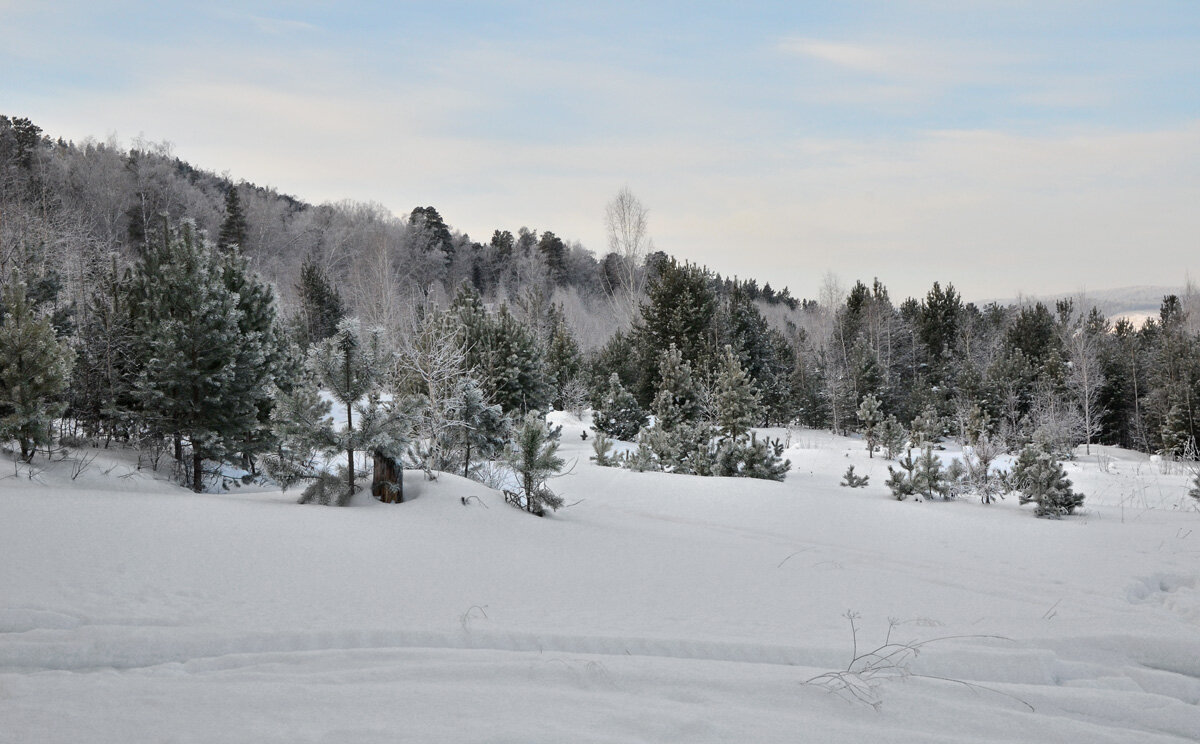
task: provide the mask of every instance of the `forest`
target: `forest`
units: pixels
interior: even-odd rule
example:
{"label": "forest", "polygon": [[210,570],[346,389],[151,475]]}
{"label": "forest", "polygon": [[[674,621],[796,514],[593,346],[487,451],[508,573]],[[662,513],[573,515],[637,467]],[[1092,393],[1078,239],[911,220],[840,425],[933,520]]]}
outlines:
{"label": "forest", "polygon": [[[149,468],[173,461],[178,479],[199,491],[228,464],[304,487],[304,500],[340,504],[362,484],[369,458],[372,490],[381,501],[402,500],[400,469],[482,476],[488,462],[504,458],[522,475],[520,505],[533,512],[560,505],[545,480],[562,465],[554,455],[557,434],[536,412],[594,409],[595,460],[643,470],[782,479],[787,469],[779,442],[758,438],[752,428],[796,425],[861,436],[888,455],[950,436],[975,448],[1015,454],[1032,445],[1059,460],[1098,443],[1195,461],[1200,410],[1200,298],[1193,290],[1163,298],[1157,319],[1111,322],[1085,298],[977,307],[939,278],[923,297],[894,301],[880,279],[844,287],[829,276],[818,299],[793,298],[788,289],[716,273],[653,248],[647,208],[626,188],[596,213],[609,230],[603,255],[541,227],[498,226],[486,243],[454,230],[433,205],[397,217],[377,203],[316,204],[201,169],[174,156],[167,144],[55,140],[26,118],[0,116],[0,272],[4,285],[0,337],[0,434],[25,460],[64,442],[137,448]],[[637,444],[617,458],[608,454],[612,439]]]}

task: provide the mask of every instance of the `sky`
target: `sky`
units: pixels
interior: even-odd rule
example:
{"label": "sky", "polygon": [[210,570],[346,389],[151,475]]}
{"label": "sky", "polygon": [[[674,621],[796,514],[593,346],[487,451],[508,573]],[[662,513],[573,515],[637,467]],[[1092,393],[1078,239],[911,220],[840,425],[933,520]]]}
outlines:
{"label": "sky", "polygon": [[43,2],[0,0],[0,114],[29,117],[52,137],[172,143],[174,152],[194,165],[313,201],[369,200],[405,216],[414,206],[434,205],[453,228],[485,242],[495,228],[550,230],[601,255],[607,251],[604,205],[626,186],[646,205],[655,248],[721,272],[790,287],[795,296],[815,297],[831,275],[844,285],[878,276],[896,297],[923,295],[934,280],[953,283],[967,299],[1182,283],[1200,271],[1200,2],[913,0],[890,2],[271,2]]}

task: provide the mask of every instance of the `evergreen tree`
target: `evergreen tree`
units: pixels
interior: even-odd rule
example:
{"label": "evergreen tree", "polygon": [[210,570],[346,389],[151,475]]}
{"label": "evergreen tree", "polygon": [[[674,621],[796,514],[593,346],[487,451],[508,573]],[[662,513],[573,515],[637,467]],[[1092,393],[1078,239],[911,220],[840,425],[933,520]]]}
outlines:
{"label": "evergreen tree", "polygon": [[226,192],[225,207],[226,216],[221,226],[217,243],[218,248],[222,251],[229,251],[235,247],[244,250],[246,246],[247,230],[247,223],[236,185],[230,185]]}
{"label": "evergreen tree", "polygon": [[641,362],[641,374],[634,393],[640,405],[649,406],[657,388],[657,355],[674,344],[694,371],[707,370],[707,357],[711,355],[712,337],[718,304],[708,273],[692,264],[678,264],[673,258],[662,265],[649,283],[646,302],[640,306],[641,318],[634,328],[634,340]]}
{"label": "evergreen tree", "polygon": [[880,409],[880,403],[877,397],[872,394],[865,395],[858,409],[857,414],[868,449],[869,457],[872,458],[879,439],[879,425],[883,418]]}
{"label": "evergreen tree", "polygon": [[1035,512],[1037,516],[1055,518],[1073,513],[1084,501],[1084,495],[1073,492],[1071,481],[1066,476],[1062,464],[1049,453],[1034,445],[1029,445],[1022,450],[1012,472],[1013,482],[1021,493],[1019,503],[1035,502],[1037,506]]}
{"label": "evergreen tree", "polygon": [[552,314],[552,327],[546,355],[547,373],[552,384],[554,397],[553,404],[557,410],[566,410],[568,406],[565,394],[571,381],[578,377],[582,364],[582,355],[574,336],[564,320],[561,308],[556,308]]}
{"label": "evergreen tree", "polygon": [[140,369],[134,391],[143,420],[156,432],[188,439],[192,449],[191,485],[199,492],[203,487],[202,461],[219,457],[236,448],[259,425],[261,403],[269,398],[273,380],[269,328],[275,317],[270,289],[248,274],[243,258],[221,255],[186,220],[178,232],[168,232],[161,243],[148,249],[132,272],[129,290],[137,359]]}
{"label": "evergreen tree", "polygon": [[888,466],[889,477],[885,484],[887,485],[896,499],[901,501],[906,500],[908,496],[917,494],[916,479],[917,462],[913,459],[911,450],[907,450],[905,457],[897,459],[899,470]]}
{"label": "evergreen tree", "polygon": [[[369,452],[374,459],[373,495],[382,502],[395,503],[403,500],[403,484],[399,465],[413,437],[418,409],[412,396],[394,396],[389,400],[383,399],[383,371],[391,366],[391,357],[384,349],[380,331],[362,332],[356,319],[341,322],[335,334],[310,348],[303,380],[289,393],[280,392],[273,418],[280,441],[281,454],[268,460],[269,468],[285,489],[299,480],[312,480],[300,502],[347,504],[356,490],[355,452]],[[339,476],[327,471],[323,460],[344,453],[346,463]],[[331,402],[322,396],[325,390],[345,415],[345,423],[333,419]]]}
{"label": "evergreen tree", "polygon": [[26,288],[18,273],[14,271],[2,292],[3,315],[0,319],[0,438],[18,440],[22,460],[31,461],[36,447],[51,443],[53,419],[66,407],[61,398],[67,387],[74,354],[66,340],[58,340],[48,318],[36,316],[26,294]]}
{"label": "evergreen tree", "polygon": [[550,428],[538,411],[530,411],[514,432],[514,437],[507,460],[509,464],[520,480],[524,507],[528,511],[542,517],[546,508],[556,510],[563,505],[563,500],[546,486],[546,479],[562,470],[565,461],[557,455],[561,427]]}
{"label": "evergreen tree", "polygon": [[949,495],[949,490],[946,475],[943,469],[940,458],[934,453],[932,447],[927,445],[923,449],[916,462],[916,468],[912,475],[914,490],[924,494],[928,500],[936,496],[946,499]]}
{"label": "evergreen tree", "polygon": [[612,454],[613,444],[612,440],[603,432],[597,432],[593,440],[593,448],[594,454],[591,458],[598,466],[605,467],[612,467],[615,463]]}
{"label": "evergreen tree", "polygon": [[632,442],[647,421],[646,413],[638,406],[636,399],[623,386],[615,371],[610,377],[608,390],[599,408],[595,411],[593,419],[593,428],[615,439]]}
{"label": "evergreen tree", "polygon": [[845,487],[856,488],[865,487],[869,481],[869,476],[860,476],[854,472],[854,466],[850,464],[843,476],[843,480],[839,485]]}
{"label": "evergreen tree", "polygon": [[885,459],[895,459],[898,454],[905,444],[908,438],[907,432],[894,415],[890,415],[878,426],[878,439],[884,450]]}
{"label": "evergreen tree", "polygon": [[724,354],[717,372],[715,396],[716,422],[725,436],[736,439],[748,433],[749,429],[757,422],[760,411],[758,396],[730,347],[726,345]]}
{"label": "evergreen tree", "polygon": [[296,287],[299,306],[296,319],[299,343],[304,350],[313,343],[321,341],[334,334],[338,325],[345,316],[345,308],[339,292],[331,284],[325,271],[309,257],[301,265],[300,280]]}
{"label": "evergreen tree", "polygon": [[681,424],[697,420],[701,413],[700,397],[701,392],[693,377],[691,366],[683,359],[682,354],[673,343],[659,358],[659,386],[650,409],[656,418],[656,427],[669,432]]}
{"label": "evergreen tree", "polygon": [[454,412],[454,417],[460,424],[451,431],[451,437],[447,452],[460,455],[463,465],[463,477],[470,477],[472,464],[480,460],[490,460],[499,454],[509,439],[510,425],[498,404],[490,404],[482,388],[476,380],[468,379],[462,389],[458,406]]}

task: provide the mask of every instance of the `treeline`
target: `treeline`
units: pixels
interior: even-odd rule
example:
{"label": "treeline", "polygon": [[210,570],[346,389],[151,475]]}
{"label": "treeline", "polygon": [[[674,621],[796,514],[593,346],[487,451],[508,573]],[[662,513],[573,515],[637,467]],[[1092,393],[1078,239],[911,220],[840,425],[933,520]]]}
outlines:
{"label": "treeline", "polygon": [[[582,347],[590,349],[605,341],[614,326],[628,325],[632,300],[627,295],[644,285],[645,264],[666,259],[652,250],[633,251],[619,239],[626,233],[618,229],[604,252],[597,254],[549,229],[501,225],[481,241],[454,230],[434,206],[419,206],[399,217],[377,204],[349,202],[315,205],[276,191],[200,169],[174,156],[169,145],[137,141],[128,149],[114,141],[73,143],[47,137],[31,120],[0,115],[0,271],[7,273],[20,251],[23,263],[35,262],[41,274],[58,283],[61,304],[81,301],[80,277],[116,256],[129,263],[155,242],[163,220],[176,225],[186,218],[223,245],[234,243],[276,292],[283,314],[291,314],[297,302],[297,276],[306,261],[320,268],[339,289],[348,312],[369,324],[388,326],[402,321],[408,297],[417,294],[445,304],[461,284],[470,283],[487,303],[517,307],[516,299],[534,288],[559,304]],[[784,307],[797,306],[787,290],[749,282],[747,288],[755,298]]]}
{"label": "treeline", "polygon": [[[412,461],[425,468],[469,471],[490,447],[461,444],[467,414],[454,407],[464,400],[519,424],[527,412],[594,407],[602,434],[639,443],[624,464],[641,469],[781,478],[778,445],[750,437],[749,428],[797,423],[842,432],[919,429],[922,442],[949,435],[971,443],[983,435],[1014,452],[1032,441],[1062,456],[1079,444],[1104,443],[1194,458],[1200,388],[1200,350],[1193,296],[1164,298],[1160,315],[1137,328],[1126,320],[1113,325],[1083,300],[977,307],[936,281],[925,297],[894,304],[882,282],[857,283],[846,293],[830,282],[819,301],[795,301],[786,290],[722,276],[651,249],[642,205],[625,190],[609,206],[610,251],[602,258],[549,232],[497,230],[486,244],[452,231],[434,207],[418,207],[401,220],[370,204],[314,205],[201,171],[171,156],[167,147],[53,142],[28,120],[0,117],[0,267],[7,289],[4,332],[46,349],[46,370],[70,368],[36,392],[22,391],[11,351],[0,350],[0,414],[27,423],[4,428],[27,452],[53,419],[92,439],[166,446],[197,486],[203,462],[234,456],[250,469],[265,455],[315,477],[290,459],[280,403],[321,379],[314,360],[330,341],[379,329],[389,371],[375,392],[398,405],[418,394],[426,401],[396,420],[426,422],[389,435],[414,446]],[[462,357],[436,385],[412,343],[435,335]],[[40,400],[49,406],[27,415],[13,412]],[[354,445],[350,450],[397,453],[393,448]],[[343,417],[356,419],[353,400]]]}

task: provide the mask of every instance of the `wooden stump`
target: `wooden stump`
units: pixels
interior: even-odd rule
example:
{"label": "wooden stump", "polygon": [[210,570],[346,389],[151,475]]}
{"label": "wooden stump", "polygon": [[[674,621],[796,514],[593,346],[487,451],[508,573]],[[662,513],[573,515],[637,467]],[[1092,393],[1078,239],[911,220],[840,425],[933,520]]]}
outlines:
{"label": "wooden stump", "polygon": [[379,453],[373,453],[374,464],[371,490],[374,497],[384,503],[401,503],[403,499],[403,474],[398,462]]}

